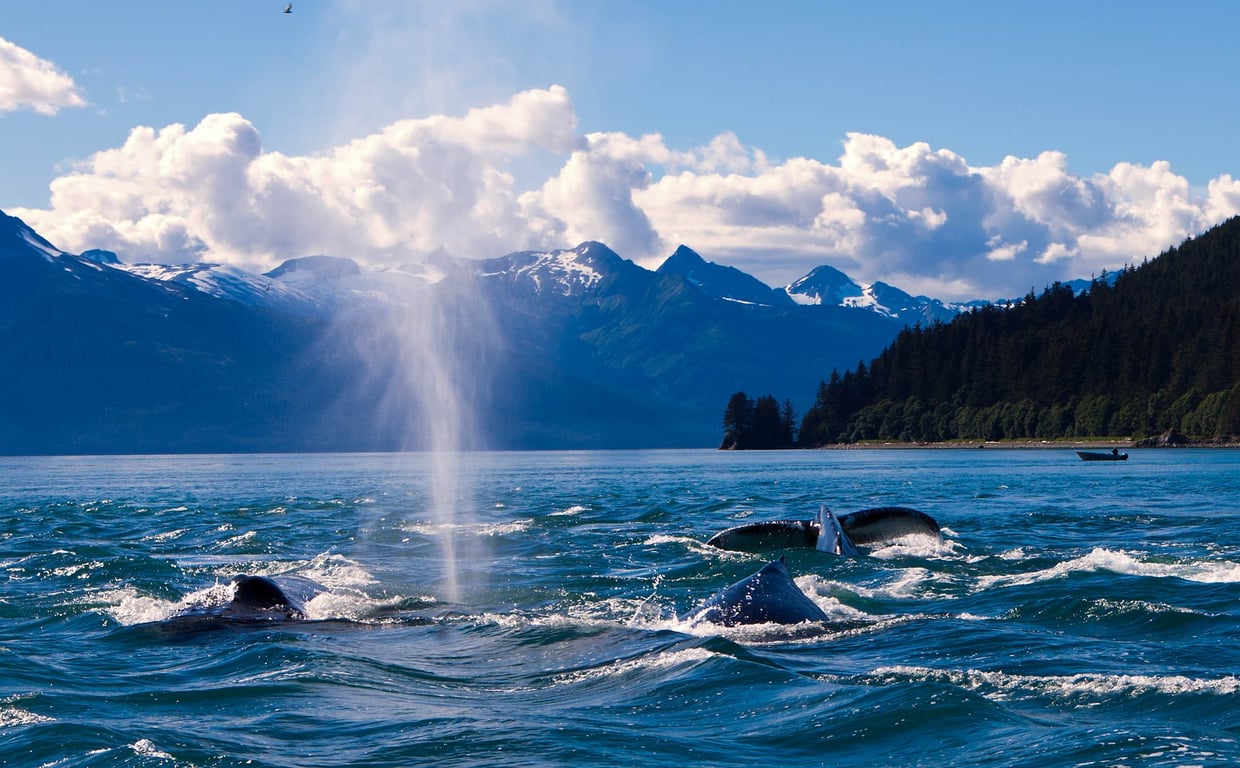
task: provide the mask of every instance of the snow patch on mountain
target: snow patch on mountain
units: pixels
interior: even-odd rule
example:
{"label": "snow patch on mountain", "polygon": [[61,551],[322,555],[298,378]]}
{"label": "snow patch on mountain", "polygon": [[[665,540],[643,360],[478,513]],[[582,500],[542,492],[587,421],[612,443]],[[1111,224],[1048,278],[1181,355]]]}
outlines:
{"label": "snow patch on mountain", "polygon": [[201,293],[251,306],[300,301],[305,299],[295,289],[264,276],[256,274],[228,265],[205,263],[178,265],[148,264],[126,264],[117,262],[108,265],[146,279],[184,285]]}
{"label": "snow patch on mountain", "polygon": [[564,296],[579,296],[598,285],[603,279],[606,262],[620,258],[600,243],[586,242],[573,249],[548,251],[523,251],[483,262],[478,273],[481,278],[501,278],[516,285],[529,284],[537,294],[545,293]]}
{"label": "snow patch on mountain", "polygon": [[910,324],[917,323],[929,324],[935,321],[948,322],[960,312],[969,310],[980,303],[949,304],[924,296],[914,296],[880,281],[871,284],[859,283],[831,266],[822,266],[782,289],[795,302],[802,305],[839,306],[866,310]]}
{"label": "snow patch on mountain", "polygon": [[31,230],[27,229],[22,232],[23,239],[33,248],[42,254],[49,262],[65,253],[50,245],[46,240],[36,234]]}
{"label": "snow patch on mountain", "polygon": [[864,287],[842,272],[830,266],[824,265],[816,268],[805,276],[782,289],[796,304],[811,305],[844,306],[848,300],[865,300],[866,295]]}

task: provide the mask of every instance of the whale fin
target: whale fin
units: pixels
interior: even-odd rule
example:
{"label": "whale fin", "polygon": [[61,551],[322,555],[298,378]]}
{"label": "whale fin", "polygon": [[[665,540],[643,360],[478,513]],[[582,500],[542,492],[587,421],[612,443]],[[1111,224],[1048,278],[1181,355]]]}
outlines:
{"label": "whale fin", "polygon": [[816,522],[819,530],[815,548],[819,551],[826,552],[842,556],[859,556],[860,553],[853,541],[844,530],[839,520],[830,510],[825,503],[820,505]]}
{"label": "whale fin", "polygon": [[858,547],[911,535],[922,535],[939,538],[940,526],[931,516],[917,510],[903,507],[879,507],[837,516],[822,504],[815,520],[777,520],[744,524],[721,531],[707,541],[707,545],[733,551],[763,552],[792,548],[814,548],[820,551],[853,556],[860,554]]}
{"label": "whale fin", "polygon": [[909,535],[923,535],[938,538],[940,534],[939,524],[930,516],[917,510],[903,507],[881,507],[862,510],[840,516],[837,521],[854,543],[864,545],[876,542],[887,541]]}
{"label": "whale fin", "polygon": [[757,552],[791,548],[813,548],[818,540],[818,530],[811,520],[777,520],[746,524],[727,529],[716,534],[707,541],[707,545],[723,549],[735,551]]}

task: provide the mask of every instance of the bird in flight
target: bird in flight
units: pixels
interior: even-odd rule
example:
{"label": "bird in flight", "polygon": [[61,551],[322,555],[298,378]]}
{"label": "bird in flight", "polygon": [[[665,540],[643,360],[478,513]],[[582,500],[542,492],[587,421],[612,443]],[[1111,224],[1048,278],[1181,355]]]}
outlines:
{"label": "bird in flight", "polygon": [[283,10],[283,13],[287,14],[291,14],[292,12],[292,4],[291,2],[287,4],[286,5]]}

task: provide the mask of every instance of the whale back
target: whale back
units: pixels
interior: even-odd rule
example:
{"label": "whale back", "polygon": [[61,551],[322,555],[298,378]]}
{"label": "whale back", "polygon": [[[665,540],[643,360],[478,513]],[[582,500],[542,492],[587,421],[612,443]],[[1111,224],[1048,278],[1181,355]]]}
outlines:
{"label": "whale back", "polygon": [[786,567],[785,557],[769,563],[756,573],[731,585],[705,601],[686,618],[693,624],[708,623],[727,627],[751,624],[796,624],[804,622],[828,621],[827,615],[797,587]]}
{"label": "whale back", "polygon": [[231,601],[224,609],[224,615],[233,616],[259,615],[268,613],[281,614],[288,618],[305,618],[305,605],[316,596],[327,590],[322,585],[308,578],[296,576],[282,576],[277,579],[264,576],[243,575],[233,578],[234,593]]}

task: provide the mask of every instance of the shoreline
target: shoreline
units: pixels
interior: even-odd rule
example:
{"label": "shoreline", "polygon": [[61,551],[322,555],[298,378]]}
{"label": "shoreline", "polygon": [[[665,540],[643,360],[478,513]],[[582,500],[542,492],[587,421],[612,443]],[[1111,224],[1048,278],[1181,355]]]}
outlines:
{"label": "shoreline", "polygon": [[1191,449],[1240,448],[1240,440],[1226,439],[1190,440],[1172,444],[1160,444],[1128,438],[1078,440],[1068,441],[1046,440],[959,441],[925,442],[869,441],[858,443],[841,443],[816,446],[809,450],[913,450],[917,449],[938,450],[965,449],[1026,450],[1033,449],[1098,450],[1108,450],[1115,448],[1126,450],[1161,449]]}

